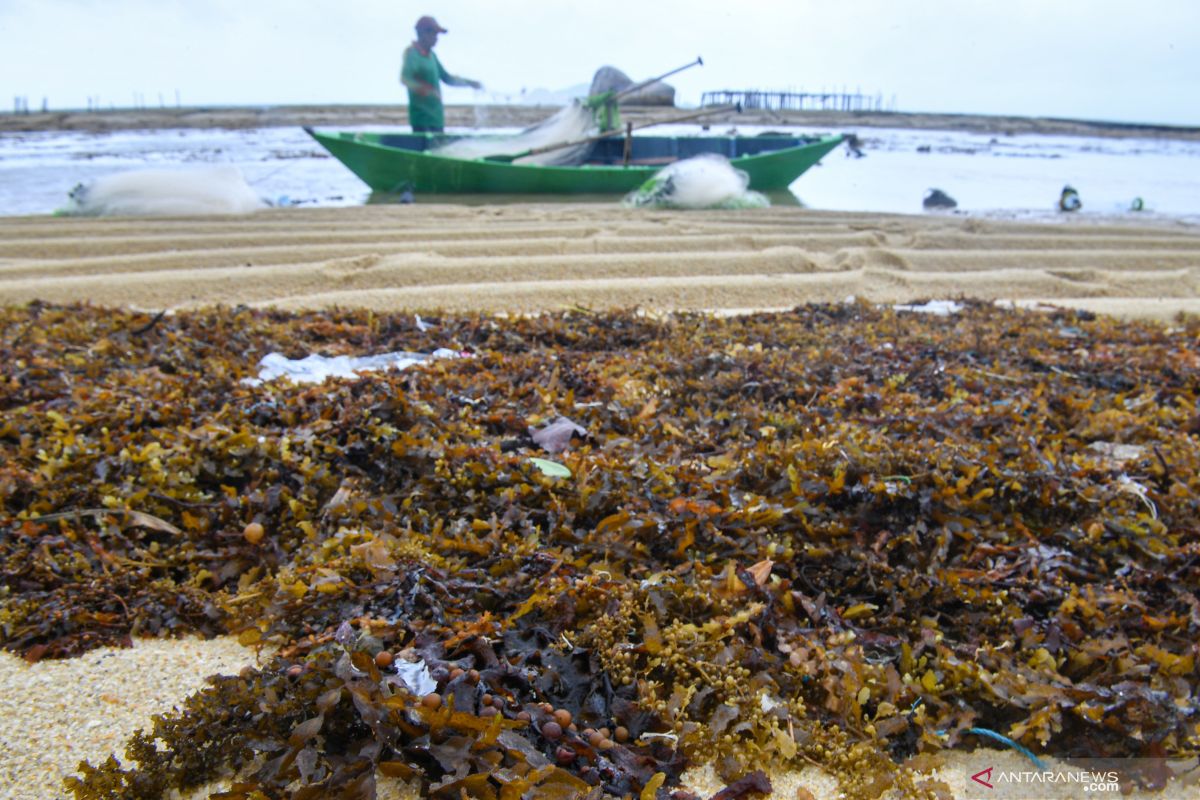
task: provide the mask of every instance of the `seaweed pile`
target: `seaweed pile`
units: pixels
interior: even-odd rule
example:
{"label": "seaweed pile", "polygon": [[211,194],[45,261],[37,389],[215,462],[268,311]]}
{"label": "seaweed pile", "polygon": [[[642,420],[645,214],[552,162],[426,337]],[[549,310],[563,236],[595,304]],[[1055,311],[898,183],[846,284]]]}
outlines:
{"label": "seaweed pile", "polygon": [[[676,797],[687,764],[713,760],[731,798],[765,788],[761,766],[816,763],[834,772],[850,797],[945,796],[946,787],[913,769],[925,753],[979,742],[980,728],[1058,756],[1179,755],[1200,747],[1197,656],[1200,619],[1200,323],[1128,324],[1074,312],[1030,313],[971,303],[945,317],[849,303],[733,318],[576,310],[518,319],[216,309],[171,315],[38,304],[0,311],[0,644],[30,659],[63,658],[139,635],[233,634],[267,652],[261,667],[220,678],[130,742],[124,760],[84,766],[70,785],[77,798],[150,798],[235,773],[227,798],[374,797],[378,775],[415,780],[429,797]],[[264,354],[361,354],[452,347],[468,356],[318,385],[248,384]]]}

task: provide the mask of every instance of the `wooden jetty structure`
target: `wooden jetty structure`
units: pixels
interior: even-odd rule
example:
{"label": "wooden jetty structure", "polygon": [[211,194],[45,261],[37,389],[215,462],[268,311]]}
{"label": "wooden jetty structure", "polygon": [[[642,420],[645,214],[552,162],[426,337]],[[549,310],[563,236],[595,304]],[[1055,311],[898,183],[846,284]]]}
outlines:
{"label": "wooden jetty structure", "polygon": [[744,109],[788,110],[883,111],[882,95],[867,95],[860,92],[797,92],[746,90],[704,91],[700,106],[741,104]]}

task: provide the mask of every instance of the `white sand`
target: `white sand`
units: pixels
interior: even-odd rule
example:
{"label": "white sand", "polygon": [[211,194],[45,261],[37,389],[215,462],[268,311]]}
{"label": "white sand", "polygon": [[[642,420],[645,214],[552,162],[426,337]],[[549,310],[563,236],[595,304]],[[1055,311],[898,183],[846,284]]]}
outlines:
{"label": "white sand", "polygon": [[62,782],[84,758],[97,765],[114,752],[120,758],[127,740],[137,729],[150,727],[152,715],[169,712],[189,695],[205,686],[205,677],[214,673],[235,674],[244,666],[255,664],[255,654],[228,637],[207,642],[189,638],[177,640],[139,639],[130,649],[101,648],[69,661],[44,661],[32,666],[8,652],[0,652],[0,798],[7,800],[43,800],[64,795]]}
{"label": "white sand", "polygon": [[[879,302],[906,303],[931,298],[971,297],[1029,305],[1056,304],[1129,318],[1169,319],[1181,312],[1200,314],[1200,228],[1177,223],[1016,223],[947,216],[910,217],[813,212],[795,208],[726,212],[671,212],[622,209],[612,205],[556,204],[469,207],[426,205],[268,211],[246,216],[196,219],[78,219],[34,217],[0,219],[0,302],[21,303],[36,299],[164,309],[240,303],[298,308],[353,306],[389,311],[426,309],[532,311],[572,306],[741,311],[857,297]],[[75,660],[31,665],[0,652],[0,797],[18,800],[61,796],[61,780],[83,758],[101,761],[153,715],[176,705],[214,671],[235,672],[254,657],[230,639],[139,642],[133,650],[99,650]],[[979,755],[949,754],[943,774],[959,798],[980,796],[968,781],[981,759],[1020,769],[1020,756],[988,750]],[[777,797],[796,798],[802,786],[819,799],[837,796],[830,777],[812,769],[774,777]],[[710,770],[695,770],[687,781],[703,795],[720,788]],[[1176,787],[1158,798],[1194,796],[1194,787]],[[386,796],[411,794],[390,784]]]}
{"label": "white sand", "polygon": [[[45,661],[31,665],[7,652],[0,652],[0,798],[7,800],[38,800],[63,796],[62,781],[84,758],[97,765],[113,752],[120,758],[126,740],[139,728],[150,728],[152,716],[177,708],[188,695],[206,686],[204,678],[213,673],[236,674],[243,666],[256,664],[253,650],[238,645],[234,637],[223,637],[206,642],[191,638],[176,640],[136,640],[132,649],[101,648],[69,661]],[[1014,772],[1031,769],[1029,761],[1013,752],[984,749],[971,752],[947,752],[935,776],[950,785],[956,798],[986,797],[986,788],[971,783],[970,776],[987,767]],[[818,800],[832,800],[838,796],[837,783],[830,775],[814,767],[771,774],[774,797],[794,800],[802,787]],[[684,785],[706,798],[724,786],[710,766],[690,768],[684,775]],[[1195,783],[1175,785],[1160,793],[1138,792],[1123,797],[1147,800],[1178,800],[1199,796]],[[417,796],[413,789],[397,781],[380,778],[380,797],[384,800],[409,800]],[[1038,797],[1072,799],[1078,786],[1043,786]],[[228,781],[214,783],[189,796],[197,800],[227,788]],[[1052,767],[1067,767],[1058,761],[1046,759]]]}
{"label": "white sand", "polygon": [[672,212],[623,209],[615,204],[550,204],[472,207],[428,205],[273,210],[240,217],[156,219],[78,219],[30,217],[0,219],[0,302],[20,303],[35,299],[127,305],[156,310],[222,303],[307,308],[358,306],[382,311],[412,309],[527,311],[573,306],[717,309],[775,308],[855,297],[890,303],[963,296],[1028,303],[1051,303],[1128,317],[1169,318],[1180,312],[1200,313],[1200,227],[1163,221],[1156,224],[1073,222],[1041,224],[948,216],[891,216],[810,211],[784,207],[742,211]]}

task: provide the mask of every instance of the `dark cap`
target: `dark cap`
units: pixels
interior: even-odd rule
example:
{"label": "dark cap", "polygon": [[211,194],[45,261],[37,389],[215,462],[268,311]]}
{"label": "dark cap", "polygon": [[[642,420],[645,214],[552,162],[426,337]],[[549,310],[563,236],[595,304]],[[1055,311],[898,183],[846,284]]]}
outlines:
{"label": "dark cap", "polygon": [[431,16],[426,15],[418,19],[415,26],[417,31],[427,30],[430,31],[435,31],[439,33],[448,33],[447,29],[441,27],[435,19]]}

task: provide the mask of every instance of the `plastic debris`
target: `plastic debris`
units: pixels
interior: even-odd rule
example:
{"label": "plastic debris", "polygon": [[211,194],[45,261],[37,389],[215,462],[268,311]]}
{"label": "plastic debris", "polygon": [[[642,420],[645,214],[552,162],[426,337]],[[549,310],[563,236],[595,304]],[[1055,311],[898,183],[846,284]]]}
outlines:
{"label": "plastic debris", "polygon": [[1002,744],[1014,750],[1022,755],[1032,762],[1037,769],[1042,770],[1048,769],[1046,764],[1029,750],[1008,737],[990,729],[978,727],[971,727],[964,732],[986,737]]}
{"label": "plastic debris", "polygon": [[963,310],[963,305],[955,301],[941,300],[932,300],[920,305],[897,305],[893,306],[894,310],[902,312],[924,313],[942,316],[948,316],[952,314],[956,314]]}
{"label": "plastic debris", "polygon": [[570,469],[559,463],[545,459],[534,457],[528,459],[544,474],[550,477],[561,477],[566,478],[572,475]]}
{"label": "plastic debris", "polygon": [[422,660],[411,662],[397,659],[392,663],[397,676],[411,692],[419,696],[438,691],[438,685],[432,676],[427,664]]}
{"label": "plastic debris", "polygon": [[561,416],[541,429],[530,430],[530,435],[534,442],[550,453],[556,453],[567,449],[575,436],[586,437],[588,430],[567,418]]}
{"label": "plastic debris", "polygon": [[329,357],[313,354],[301,359],[289,359],[279,353],[271,353],[260,359],[260,369],[257,379],[244,379],[246,385],[255,385],[284,376],[298,383],[319,383],[330,377],[357,378],[360,372],[387,369],[401,370],[434,358],[460,358],[462,353],[441,347],[429,354],[410,352],[394,352],[371,356],[339,356]]}

